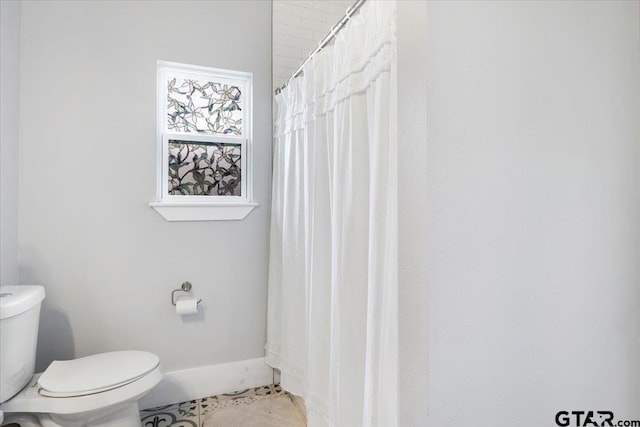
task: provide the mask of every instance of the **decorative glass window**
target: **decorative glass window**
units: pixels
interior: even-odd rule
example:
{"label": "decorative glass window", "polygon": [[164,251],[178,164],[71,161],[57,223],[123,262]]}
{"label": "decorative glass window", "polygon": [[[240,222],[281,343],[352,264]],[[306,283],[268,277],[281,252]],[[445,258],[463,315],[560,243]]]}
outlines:
{"label": "decorative glass window", "polygon": [[[168,220],[182,220],[178,218],[169,218],[161,211],[176,213],[176,208],[182,207],[182,213],[188,213],[183,220],[238,219],[232,211],[245,212],[245,216],[257,205],[252,202],[251,185],[251,95],[252,77],[250,73],[239,72],[165,62],[158,62],[158,125],[159,155],[158,202],[150,204]],[[209,210],[209,214],[198,213],[194,215],[194,208],[219,207],[234,208],[221,214],[219,209]]]}

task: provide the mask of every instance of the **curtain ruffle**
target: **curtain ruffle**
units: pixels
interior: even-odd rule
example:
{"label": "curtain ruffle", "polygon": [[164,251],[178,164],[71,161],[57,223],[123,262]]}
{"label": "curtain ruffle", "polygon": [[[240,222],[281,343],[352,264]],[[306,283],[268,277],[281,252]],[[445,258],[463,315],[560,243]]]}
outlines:
{"label": "curtain ruffle", "polygon": [[[354,94],[366,90],[381,73],[390,71],[393,59],[396,54],[396,2],[385,0],[369,0],[336,36],[332,42],[305,64],[302,75],[292,80],[276,97],[278,112],[274,132],[275,136],[301,129],[316,117],[334,109],[337,104]],[[376,31],[366,31],[372,27]]]}

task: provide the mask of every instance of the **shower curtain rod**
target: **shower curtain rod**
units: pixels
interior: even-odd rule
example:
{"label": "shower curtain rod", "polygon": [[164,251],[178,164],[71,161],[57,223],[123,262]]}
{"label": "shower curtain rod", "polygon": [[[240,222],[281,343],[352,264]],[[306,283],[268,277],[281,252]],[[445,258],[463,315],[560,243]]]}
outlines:
{"label": "shower curtain rod", "polygon": [[302,73],[304,65],[317,53],[323,49],[336,35],[344,26],[349,20],[358,10],[366,0],[357,0],[353,5],[346,10],[346,14],[340,20],[337,24],[332,27],[330,31],[320,42],[317,48],[310,53],[308,57],[296,71],[287,79],[283,85],[275,89],[275,95],[279,94],[289,83],[293,79],[297,77]]}

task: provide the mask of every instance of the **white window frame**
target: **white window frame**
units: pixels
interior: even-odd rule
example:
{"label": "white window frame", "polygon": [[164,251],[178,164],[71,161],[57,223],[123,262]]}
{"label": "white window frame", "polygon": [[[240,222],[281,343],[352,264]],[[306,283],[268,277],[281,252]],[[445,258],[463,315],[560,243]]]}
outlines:
{"label": "white window frame", "polygon": [[[168,221],[240,220],[247,216],[258,204],[253,201],[252,110],[252,73],[233,71],[162,61],[158,61],[157,88],[157,138],[158,142],[157,175],[157,200],[149,204]],[[167,128],[167,80],[174,77],[211,81],[238,86],[242,94],[242,135],[213,135],[173,131]],[[171,195],[168,191],[168,140],[178,140],[200,142],[215,142],[241,145],[241,196],[231,196]]]}

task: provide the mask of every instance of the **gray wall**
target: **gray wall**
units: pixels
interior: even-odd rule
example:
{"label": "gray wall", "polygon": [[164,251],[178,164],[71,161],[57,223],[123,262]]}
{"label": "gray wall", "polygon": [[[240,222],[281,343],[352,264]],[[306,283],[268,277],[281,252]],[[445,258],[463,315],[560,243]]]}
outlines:
{"label": "gray wall", "polygon": [[20,25],[21,4],[17,1],[0,1],[0,91],[1,95],[0,114],[0,284],[18,284],[17,240],[18,241],[18,151],[19,71]]}
{"label": "gray wall", "polygon": [[[40,370],[51,360],[121,349],[141,349],[158,353],[166,371],[261,357],[265,338],[271,135],[271,2],[259,1],[174,2],[166,1],[117,2],[25,2],[23,6],[19,191],[21,283],[42,283],[48,294],[43,308],[37,365]],[[222,222],[168,223],[147,205],[155,198],[156,158],[156,60],[164,60],[254,73],[254,193],[259,206],[244,221]],[[194,320],[174,315],[169,292],[186,279],[193,283],[195,296],[204,299],[204,308]]]}
{"label": "gray wall", "polygon": [[399,311],[399,422],[400,427],[427,426],[427,406],[428,380],[427,373],[428,345],[427,332],[428,317],[427,306],[427,227],[428,219],[425,215],[429,201],[425,190],[428,186],[427,177],[427,83],[429,76],[427,72],[427,3],[423,1],[398,1],[397,32],[398,56],[397,61],[399,146],[403,148],[398,152],[398,175]]}
{"label": "gray wall", "polygon": [[614,410],[617,419],[638,419],[638,319],[640,271],[640,105],[639,2],[565,2],[428,2],[427,43],[422,53],[427,56],[427,201],[427,261],[429,357],[429,425],[434,427],[473,425],[514,426],[553,425],[558,410]]}

